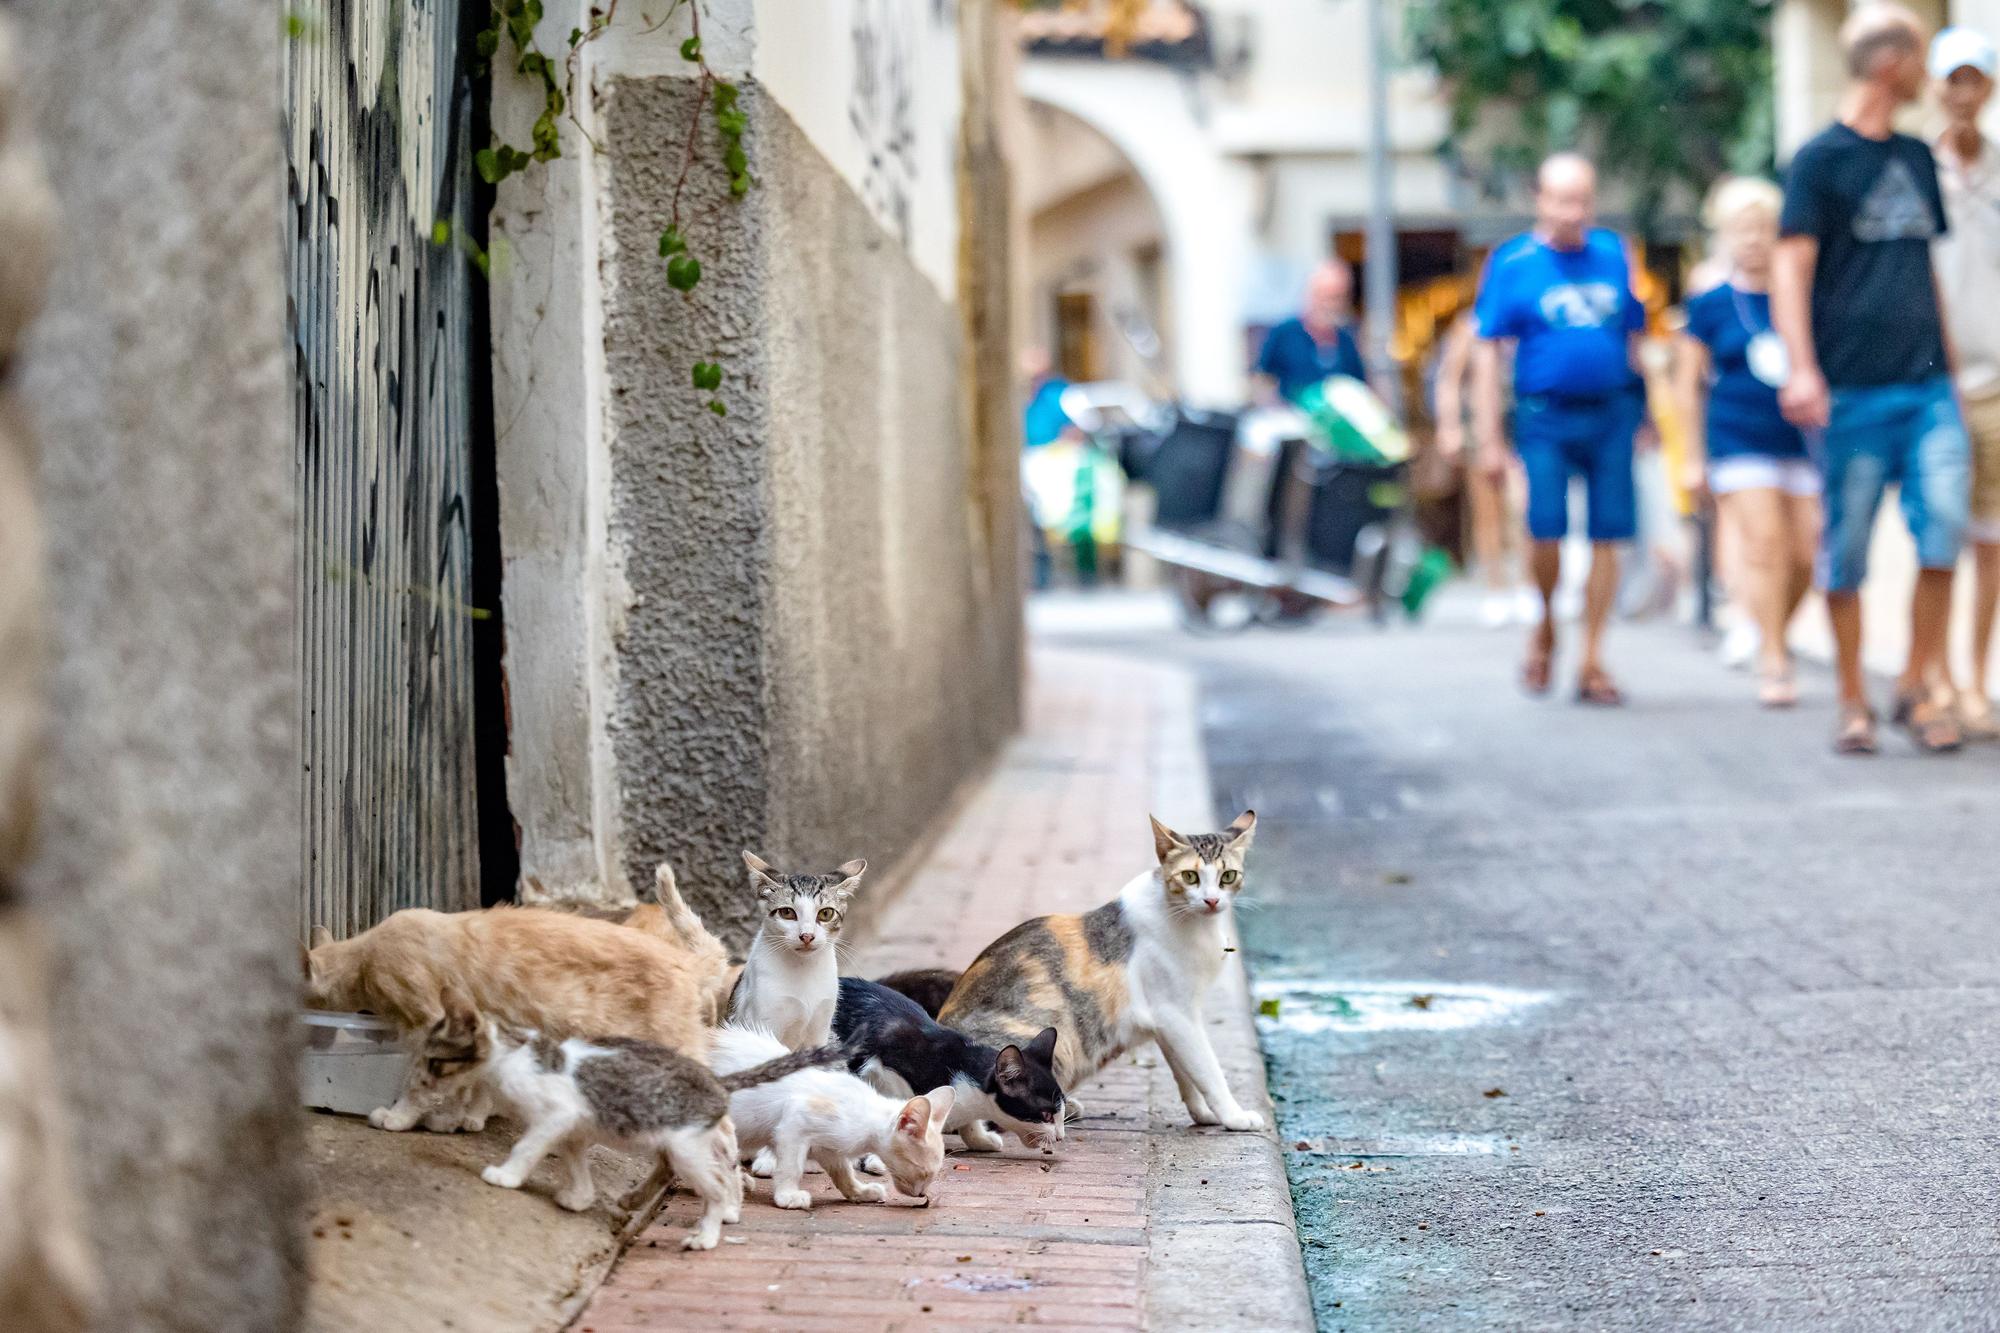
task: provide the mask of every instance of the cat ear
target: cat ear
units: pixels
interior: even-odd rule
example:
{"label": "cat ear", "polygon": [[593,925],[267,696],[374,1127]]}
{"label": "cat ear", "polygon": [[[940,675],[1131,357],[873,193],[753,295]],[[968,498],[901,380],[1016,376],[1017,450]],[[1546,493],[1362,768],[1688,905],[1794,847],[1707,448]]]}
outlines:
{"label": "cat ear", "polygon": [[1052,1026],[1043,1029],[1026,1048],[1025,1054],[1039,1064],[1052,1069],[1055,1050],[1059,1036],[1058,1030]]}
{"label": "cat ear", "polygon": [[334,938],[329,930],[322,925],[314,925],[309,932],[309,947],[315,949],[334,942]]}
{"label": "cat ear", "polygon": [[901,1109],[896,1127],[896,1133],[921,1140],[927,1131],[931,1115],[931,1103],[925,1096],[918,1096],[910,1099]]}
{"label": "cat ear", "polygon": [[760,897],[767,897],[780,888],[774,877],[773,868],[746,848],[742,853],[743,860],[750,872],[752,884],[759,892]]}
{"label": "cat ear", "polygon": [[310,951],[304,944],[299,944],[299,959],[302,979],[311,984],[314,977],[313,963]]}
{"label": "cat ear", "polygon": [[955,1102],[955,1092],[953,1086],[947,1085],[932,1090],[922,1100],[929,1102],[929,1118],[928,1123],[931,1127],[940,1128],[949,1116]]}
{"label": "cat ear", "polygon": [[1153,831],[1157,859],[1164,863],[1174,852],[1187,850],[1190,845],[1183,837],[1166,826],[1155,817],[1148,815]]}
{"label": "cat ear", "polygon": [[860,877],[865,873],[868,864],[866,860],[857,858],[841,865],[834,872],[842,878],[830,892],[844,905],[858,889]]}
{"label": "cat ear", "polygon": [[1237,846],[1239,850],[1247,849],[1252,839],[1257,821],[1255,810],[1246,810],[1228,826],[1231,842]]}
{"label": "cat ear", "polygon": [[1008,1044],[997,1053],[993,1073],[993,1083],[1004,1090],[1020,1085],[1027,1076],[1026,1059],[1020,1047]]}

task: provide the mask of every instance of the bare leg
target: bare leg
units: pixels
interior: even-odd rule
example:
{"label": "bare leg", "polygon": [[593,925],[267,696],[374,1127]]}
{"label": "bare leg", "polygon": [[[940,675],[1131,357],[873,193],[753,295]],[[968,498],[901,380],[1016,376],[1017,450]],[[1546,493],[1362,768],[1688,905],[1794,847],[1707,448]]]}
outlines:
{"label": "bare leg", "polygon": [[1584,652],[1579,674],[1586,676],[1602,672],[1602,646],[1604,634],[1616,596],[1619,571],[1619,553],[1616,543],[1595,541],[1592,546],[1592,562],[1586,587]]}
{"label": "bare leg", "polygon": [[1926,690],[1926,686],[1944,669],[1953,573],[1952,569],[1921,569],[1911,601],[1911,635],[1910,654],[1899,687],[1902,693],[1912,696]]}
{"label": "bare leg", "polygon": [[1490,591],[1505,592],[1512,582],[1507,564],[1505,480],[1495,481],[1478,468],[1469,471],[1467,480],[1473,555],[1481,565],[1485,584]]}
{"label": "bare leg", "polygon": [[1862,639],[1862,610],[1858,591],[1829,591],[1826,595],[1828,613],[1835,640],[1839,697],[1842,704],[1854,708],[1867,708],[1867,696],[1861,661]]}
{"label": "bare leg", "polygon": [[1974,574],[1972,661],[1971,693],[1979,700],[1987,699],[1991,649],[1996,613],[2000,608],[2000,543],[1978,542],[1973,544]]}
{"label": "bare leg", "polygon": [[1733,523],[1740,537],[1740,589],[1743,600],[1759,630],[1758,669],[1760,698],[1766,705],[1790,703],[1797,697],[1789,682],[1790,663],[1786,640],[1792,578],[1791,553],[1783,493],[1772,487],[1746,489],[1720,497],[1721,509],[1733,515]]}
{"label": "bare leg", "polygon": [[1523,670],[1523,684],[1529,692],[1539,694],[1547,691],[1550,681],[1551,663],[1556,647],[1556,619],[1554,602],[1561,575],[1561,543],[1553,540],[1534,540],[1529,547],[1529,571],[1542,605],[1542,617],[1531,633],[1527,658]]}
{"label": "bare leg", "polygon": [[1811,587],[1814,564],[1821,534],[1821,510],[1817,497],[1788,495],[1783,499],[1786,523],[1787,559],[1786,620],[1788,624]]}

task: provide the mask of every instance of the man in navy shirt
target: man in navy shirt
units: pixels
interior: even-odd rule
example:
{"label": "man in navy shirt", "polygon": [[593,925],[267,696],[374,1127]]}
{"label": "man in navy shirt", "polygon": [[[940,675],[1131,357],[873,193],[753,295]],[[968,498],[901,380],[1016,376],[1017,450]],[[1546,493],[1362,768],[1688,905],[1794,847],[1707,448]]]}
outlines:
{"label": "man in navy shirt", "polygon": [[1601,662],[1602,640],[1618,587],[1618,545],[1637,535],[1632,443],[1645,406],[1635,367],[1635,340],[1644,323],[1644,309],[1633,294],[1624,246],[1615,233],[1595,226],[1595,168],[1578,154],[1564,153],[1546,159],[1537,176],[1535,229],[1501,244],[1489,259],[1475,307],[1481,340],[1474,354],[1475,419],[1483,466],[1496,477],[1504,472],[1506,444],[1501,425],[1500,342],[1514,343],[1514,443],[1527,477],[1530,568],[1544,607],[1522,668],[1523,685],[1534,694],[1550,689],[1555,641],[1554,596],[1561,577],[1561,539],[1567,534],[1569,481],[1580,474],[1586,482],[1592,563],[1586,590],[1584,642],[1576,695],[1580,702],[1614,706],[1624,699]]}
{"label": "man in navy shirt", "polygon": [[1862,669],[1862,587],[1875,517],[1887,484],[1895,481],[1921,566],[1911,604],[1910,652],[1897,694],[1895,716],[1925,753],[1956,749],[1962,737],[1948,710],[1926,694],[1932,676],[1943,672],[1953,574],[1969,514],[1970,448],[1954,390],[1930,247],[1947,227],[1933,154],[1923,141],[1893,132],[1893,116],[1925,89],[1925,29],[1912,13],[1898,5],[1866,4],[1854,11],[1840,33],[1852,81],[1839,121],[1800,147],[1789,170],[1773,279],[1773,321],[1788,350],[1789,373],[1779,398],[1789,421],[1819,434],[1826,512],[1818,569],[1836,639],[1841,710],[1834,748],[1843,754],[1873,754],[1877,742]]}
{"label": "man in navy shirt", "polygon": [[1366,382],[1364,363],[1348,323],[1351,309],[1352,275],[1346,263],[1332,259],[1315,270],[1308,281],[1301,315],[1276,324],[1267,334],[1254,369],[1286,401],[1294,401],[1303,390],[1338,373]]}

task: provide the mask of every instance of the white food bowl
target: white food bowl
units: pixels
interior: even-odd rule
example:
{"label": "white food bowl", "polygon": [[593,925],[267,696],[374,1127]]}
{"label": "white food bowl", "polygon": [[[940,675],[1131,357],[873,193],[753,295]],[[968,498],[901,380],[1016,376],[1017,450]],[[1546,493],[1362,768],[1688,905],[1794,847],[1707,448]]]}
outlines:
{"label": "white food bowl", "polygon": [[301,1066],[301,1093],[304,1106],[361,1116],[395,1102],[402,1093],[410,1057],[399,1030],[393,1024],[369,1014],[306,1010],[302,1016],[306,1032],[306,1048]]}

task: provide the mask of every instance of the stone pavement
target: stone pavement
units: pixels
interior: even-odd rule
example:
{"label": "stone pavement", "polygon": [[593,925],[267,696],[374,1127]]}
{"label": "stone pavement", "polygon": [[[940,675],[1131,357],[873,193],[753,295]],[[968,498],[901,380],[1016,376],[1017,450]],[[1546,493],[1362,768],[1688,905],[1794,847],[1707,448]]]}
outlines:
{"label": "stone pavement", "polygon": [[1830,755],[1831,680],[1809,671],[1806,706],[1791,715],[1757,711],[1747,677],[1722,670],[1678,627],[1618,628],[1610,651],[1633,705],[1613,713],[1524,698],[1511,685],[1519,636],[1446,624],[1382,634],[1360,627],[1204,641],[1162,633],[1128,635],[1134,660],[1191,662],[1203,670],[1206,741],[1219,797],[1260,810],[1260,913],[1243,921],[1256,982],[1281,1008],[1264,1035],[1318,1314],[1324,1329],[1504,1328],[1991,1329],[2000,1325],[2000,746],[1922,759],[1893,731],[1873,761]]}
{"label": "stone pavement", "polygon": [[[845,1204],[822,1176],[808,1177],[816,1202],[808,1214],[773,1209],[762,1181],[751,1192],[742,1221],[714,1253],[685,1254],[677,1244],[697,1208],[676,1195],[572,1326],[588,1333],[691,1327],[721,1330],[918,1330],[1026,1325],[1051,1329],[1290,1329],[1311,1327],[1282,1166],[1272,1138],[1193,1129],[1155,1052],[1123,1059],[1079,1092],[1088,1115],[1054,1157],[1011,1145],[1001,1156],[954,1154],[932,1206]],[[1146,812],[1205,828],[1213,817],[1193,716],[1192,683],[1184,673],[1074,653],[1036,653],[1026,730],[890,902],[881,903],[843,970],[869,976],[911,966],[964,965],[989,941],[1029,916],[1088,908],[1108,899],[1152,856]],[[1244,1104],[1269,1110],[1241,979],[1233,968],[1209,1004],[1219,1051]]]}

